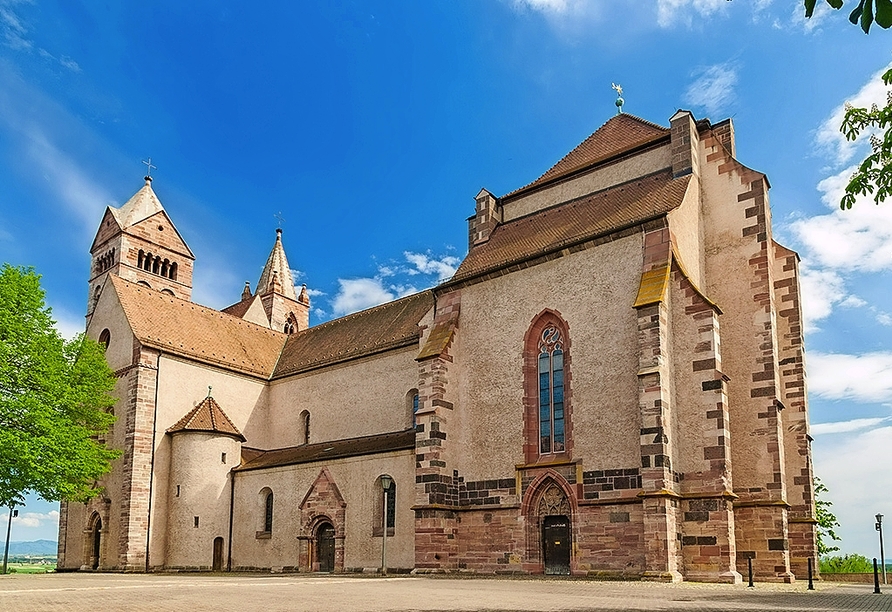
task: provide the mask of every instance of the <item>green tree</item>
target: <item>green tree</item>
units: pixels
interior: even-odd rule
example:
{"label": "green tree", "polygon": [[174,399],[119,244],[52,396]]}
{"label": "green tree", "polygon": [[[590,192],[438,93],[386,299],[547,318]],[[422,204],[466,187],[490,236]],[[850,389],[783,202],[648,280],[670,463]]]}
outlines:
{"label": "green tree", "polygon": [[830,509],[833,503],[825,499],[821,499],[821,495],[825,494],[829,491],[819,478],[815,477],[814,482],[815,508],[815,517],[817,521],[817,545],[819,557],[823,557],[832,552],[839,551],[838,547],[830,546],[827,540],[841,541],[834,529],[839,527],[838,520]]}
{"label": "green tree", "polygon": [[100,493],[95,481],[110,470],[110,464],[120,453],[107,447],[97,439],[108,431],[115,418],[108,410],[116,400],[110,395],[116,380],[105,360],[102,347],[82,334],[70,341],[64,340],[55,329],[38,276],[33,269],[19,268],[4,264],[0,269],[0,506],[12,507],[23,503],[25,493],[32,492],[47,500],[67,500],[84,501]]}
{"label": "green tree", "polygon": [[[870,27],[874,23],[887,30],[892,24],[892,0],[859,0],[849,16],[850,23],[860,25],[865,34],[869,33]],[[804,0],[807,18],[811,18],[816,8],[817,0]],[[843,8],[844,0],[825,0],[828,5],[837,10]]]}
{"label": "green tree", "polygon": [[[874,203],[878,204],[892,194],[892,94],[887,94],[887,104],[881,108],[874,104],[871,108],[854,107],[848,104],[840,130],[849,141],[855,141],[865,130],[876,130],[883,135],[872,134],[870,140],[872,151],[858,166],[846,187],[845,193],[840,204],[841,209],[850,209],[857,195],[873,194]],[[888,86],[892,83],[892,68],[882,75],[883,83]]]}
{"label": "green tree", "polygon": [[820,559],[819,567],[821,573],[872,573],[873,569],[872,562],[862,555],[856,554],[841,556],[834,556]]}

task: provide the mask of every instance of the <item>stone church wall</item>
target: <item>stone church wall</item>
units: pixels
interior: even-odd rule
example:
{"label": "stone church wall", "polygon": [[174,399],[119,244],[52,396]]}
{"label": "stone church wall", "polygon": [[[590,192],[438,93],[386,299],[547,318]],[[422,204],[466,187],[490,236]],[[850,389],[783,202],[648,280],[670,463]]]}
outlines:
{"label": "stone church wall", "polygon": [[[236,473],[232,570],[272,569],[276,571],[311,571],[315,529],[323,515],[332,521],[336,531],[336,547],[343,546],[338,571],[381,567],[380,507],[381,500],[378,479],[382,474],[391,474],[396,484],[396,511],[393,535],[387,538],[387,563],[389,568],[409,570],[414,565],[414,513],[411,508],[414,500],[414,454],[412,450]],[[274,495],[273,529],[268,538],[262,534],[264,502],[261,492],[268,488]],[[313,497],[324,467],[333,486],[325,482],[326,490],[336,488],[343,501],[343,508],[328,493],[319,500]]]}
{"label": "stone church wall", "polygon": [[411,404],[407,398],[408,391],[418,388],[418,371],[415,358],[419,351],[417,344],[407,348],[331,366],[275,381],[270,386],[270,411],[264,419],[265,430],[249,441],[249,445],[264,448],[279,448],[304,443],[300,413],[305,410],[310,414],[310,443],[404,430],[412,426]]}

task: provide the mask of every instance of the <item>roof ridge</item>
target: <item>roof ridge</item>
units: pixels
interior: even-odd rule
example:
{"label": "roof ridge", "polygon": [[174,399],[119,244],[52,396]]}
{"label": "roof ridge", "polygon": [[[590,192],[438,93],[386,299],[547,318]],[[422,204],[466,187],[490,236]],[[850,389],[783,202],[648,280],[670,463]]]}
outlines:
{"label": "roof ridge", "polygon": [[[502,196],[502,198],[512,197],[532,187],[546,184],[571,175],[584,168],[596,165],[617,156],[665,137],[670,133],[670,129],[628,113],[624,113],[613,116],[606,121],[533,181]],[[660,132],[629,139],[626,143],[621,142],[614,146],[607,146],[607,140],[617,135],[605,133],[605,127],[622,122],[628,124],[630,121]],[[573,157],[582,157],[580,161],[573,163]],[[599,148],[607,151],[596,154]],[[597,138],[600,132],[602,138]]]}
{"label": "roof ridge", "polygon": [[109,277],[118,281],[122,281],[128,285],[137,287],[137,290],[147,289],[159,295],[164,296],[162,299],[166,299],[171,298],[181,303],[190,305],[211,313],[223,315],[239,322],[255,327],[259,330],[272,333],[276,336],[285,336],[284,332],[279,332],[275,330],[252,322],[223,311],[172,295],[167,294],[162,292],[118,276],[114,275],[109,275]]}
{"label": "roof ridge", "polygon": [[291,335],[296,336],[305,334],[313,330],[323,329],[332,326],[336,323],[358,317],[362,315],[397,303],[412,298],[416,298],[426,293],[430,293],[434,290],[431,287],[384,303],[369,307],[359,311],[353,312],[311,327],[299,331]]}

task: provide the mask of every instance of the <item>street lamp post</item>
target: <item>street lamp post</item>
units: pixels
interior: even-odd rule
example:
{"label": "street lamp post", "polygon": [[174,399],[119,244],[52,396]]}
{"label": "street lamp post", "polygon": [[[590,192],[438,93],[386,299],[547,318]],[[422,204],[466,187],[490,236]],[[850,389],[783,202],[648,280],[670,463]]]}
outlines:
{"label": "street lamp post", "polygon": [[18,516],[18,510],[15,510],[13,505],[9,505],[9,510],[8,525],[2,565],[2,574],[6,575],[8,566],[7,562],[8,558],[9,544],[11,532],[12,519]]}
{"label": "street lamp post", "polygon": [[882,568],[883,583],[887,585],[886,565],[885,563],[883,537],[882,524],[883,514],[878,514],[875,516],[876,520],[875,528],[879,533],[880,555],[880,561]]}
{"label": "street lamp post", "polygon": [[383,511],[382,534],[382,552],[381,571],[382,575],[387,575],[386,552],[386,545],[388,517],[388,493],[392,484],[392,478],[387,475],[381,476],[381,483],[383,491]]}

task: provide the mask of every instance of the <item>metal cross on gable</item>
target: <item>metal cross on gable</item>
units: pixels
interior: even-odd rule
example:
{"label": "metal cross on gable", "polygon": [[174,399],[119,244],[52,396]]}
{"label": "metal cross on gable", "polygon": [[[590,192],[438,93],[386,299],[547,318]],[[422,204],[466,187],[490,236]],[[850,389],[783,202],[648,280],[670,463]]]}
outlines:
{"label": "metal cross on gable", "polygon": [[278,223],[278,226],[280,229],[285,220],[283,216],[281,211],[280,211],[273,215],[275,219],[276,219]]}
{"label": "metal cross on gable", "polygon": [[147,177],[151,177],[151,170],[153,169],[157,169],[157,166],[153,165],[151,162],[151,157],[150,157],[146,160],[142,160],[144,161],[140,162],[147,166]]}

